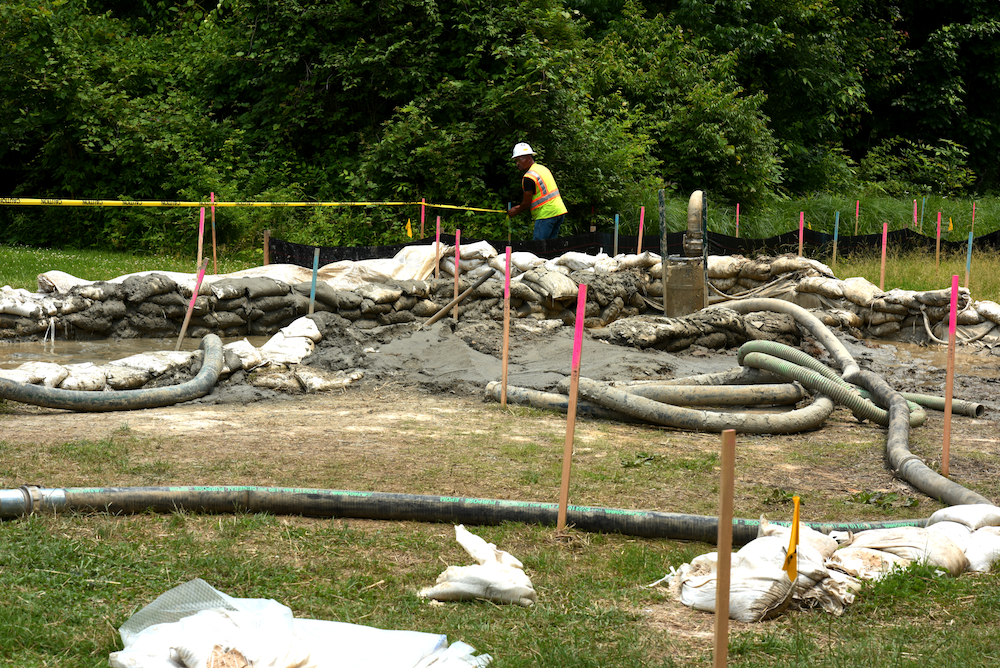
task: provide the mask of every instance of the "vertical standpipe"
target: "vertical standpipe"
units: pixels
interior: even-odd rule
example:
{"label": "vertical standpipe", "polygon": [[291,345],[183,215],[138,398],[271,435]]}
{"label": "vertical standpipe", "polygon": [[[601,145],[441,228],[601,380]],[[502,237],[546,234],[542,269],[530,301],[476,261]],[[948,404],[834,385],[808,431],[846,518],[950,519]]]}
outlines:
{"label": "vertical standpipe", "polygon": [[663,244],[664,314],[669,317],[680,317],[699,311],[707,306],[707,283],[706,270],[707,264],[705,238],[706,211],[704,194],[701,190],[693,192],[689,200],[686,228],[683,239],[683,256],[670,257],[665,253],[667,245]]}

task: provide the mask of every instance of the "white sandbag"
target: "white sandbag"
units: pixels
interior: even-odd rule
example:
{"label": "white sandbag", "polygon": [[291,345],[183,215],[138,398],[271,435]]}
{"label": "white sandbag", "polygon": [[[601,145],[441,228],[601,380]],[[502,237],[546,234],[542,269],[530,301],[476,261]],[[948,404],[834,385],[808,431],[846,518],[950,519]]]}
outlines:
{"label": "white sandbag", "polygon": [[545,258],[540,258],[532,253],[524,251],[511,252],[511,264],[515,267],[522,273],[544,264]]}
{"label": "white sandbag", "polygon": [[286,365],[299,363],[305,357],[311,354],[316,346],[310,338],[300,336],[288,337],[280,331],[260,347],[261,354],[272,363]]}
{"label": "white sandbag", "polygon": [[557,258],[555,258],[555,263],[566,267],[573,271],[578,271],[588,269],[592,269],[598,261],[609,258],[604,252],[594,256],[583,253],[570,251],[565,253]]}
{"label": "white sandbag", "polygon": [[18,367],[17,370],[25,374],[28,383],[53,388],[58,387],[63,380],[70,374],[62,365],[48,362],[26,362]]}
{"label": "white sandbag", "polygon": [[775,257],[770,263],[771,271],[771,276],[777,276],[781,274],[808,269],[813,269],[807,258],[799,256],[786,256]]}
{"label": "white sandbag", "polygon": [[[756,622],[775,617],[787,609],[792,600],[793,584],[780,567],[773,567],[766,563],[758,567],[750,566],[746,560],[736,559],[735,554],[730,577],[729,618],[737,621]],[[704,612],[715,612],[717,581],[717,553],[713,552],[696,557],[691,563],[682,565],[674,574],[670,582],[670,592],[685,605]]]}
{"label": "white sandbag", "polygon": [[503,280],[505,275],[503,271],[497,270],[488,263],[485,263],[463,274],[463,277],[469,280],[474,281],[479,279],[483,276],[489,274],[495,274],[499,280]]}
{"label": "white sandbag", "polygon": [[266,362],[265,356],[245,338],[241,340],[224,345],[224,350],[230,351],[239,357],[242,364],[242,368],[246,371],[250,371],[258,367]]}
{"label": "white sandbag", "polygon": [[544,270],[550,273],[557,273],[568,277],[572,272],[569,267],[560,264],[554,259],[549,259],[541,266]]}
{"label": "white sandbag", "polygon": [[101,368],[91,363],[81,363],[64,366],[68,373],[67,377],[58,385],[62,389],[80,391],[101,391],[107,386],[107,377]]}
{"label": "white sandbag", "polygon": [[969,570],[973,572],[990,572],[994,564],[1000,561],[1000,527],[992,526],[985,526],[971,533],[969,541],[966,547],[966,556],[969,561]]}
{"label": "white sandbag", "polygon": [[[498,255],[497,250],[490,245],[487,241],[483,240],[472,244],[462,244],[459,249],[460,259],[469,260],[478,260],[485,261]],[[454,245],[444,253],[445,258],[450,254],[454,258]]]}
{"label": "white sandbag", "polygon": [[450,566],[438,576],[435,586],[421,589],[418,596],[441,601],[458,601],[484,599],[500,603],[510,603],[531,607],[537,600],[537,595],[528,576],[524,573],[522,563],[507,552],[500,550],[494,545],[467,531],[463,525],[457,525],[455,529],[457,541],[478,564],[470,566]]}
{"label": "white sandbag", "polygon": [[947,507],[934,512],[928,520],[928,526],[943,521],[952,521],[967,525],[973,532],[984,526],[1000,526],[1000,507],[988,504],[966,504]]}
{"label": "white sandbag", "polygon": [[[619,261],[614,258],[607,257],[598,261],[594,266],[594,272],[598,275],[608,275],[618,272],[621,268]],[[662,270],[662,265],[655,265],[650,271],[654,271],[656,266],[661,266],[660,273]]]}
{"label": "white sandbag", "polygon": [[322,339],[322,335],[314,320],[308,317],[300,317],[288,325],[278,330],[287,337],[305,337],[318,344]]}
{"label": "white sandbag", "polygon": [[973,532],[969,527],[962,523],[950,521],[940,521],[926,527],[928,531],[945,536],[950,539],[965,553]]}
{"label": "white sandbag", "polygon": [[[829,558],[838,547],[838,543],[835,539],[812,528],[805,523],[799,522],[799,543],[808,545],[817,551],[825,559]],[[774,536],[782,538],[786,547],[790,541],[791,527],[772,523],[761,516],[757,537]]]}
{"label": "white sandbag", "polygon": [[42,311],[39,305],[29,300],[16,298],[12,296],[6,296],[0,299],[0,313],[31,318],[37,318],[43,316]]}
{"label": "white sandbag", "polygon": [[882,294],[882,291],[876,286],[863,277],[853,277],[842,280],[842,288],[844,297],[857,305],[867,307],[874,301],[876,297]]}
{"label": "white sandbag", "polygon": [[894,304],[906,307],[908,309],[919,310],[921,305],[917,298],[917,291],[895,288],[883,293],[881,298],[890,304]]}
{"label": "white sandbag", "polygon": [[856,578],[863,580],[879,580],[896,568],[905,569],[910,565],[910,560],[891,553],[870,548],[849,546],[837,550],[831,558],[827,560],[826,564],[829,569],[841,571]]}
{"label": "white sandbag", "polygon": [[929,531],[920,527],[898,527],[887,529],[873,529],[857,533],[851,546],[856,548],[865,547],[885,551],[910,560],[943,568],[956,577],[967,569],[968,561],[961,549],[950,539],[943,535]]}

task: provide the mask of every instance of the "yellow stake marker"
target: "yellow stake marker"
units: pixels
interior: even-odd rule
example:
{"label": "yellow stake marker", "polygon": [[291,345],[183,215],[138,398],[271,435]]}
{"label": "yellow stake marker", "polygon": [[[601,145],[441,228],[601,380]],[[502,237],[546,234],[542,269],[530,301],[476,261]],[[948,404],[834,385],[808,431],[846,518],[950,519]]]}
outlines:
{"label": "yellow stake marker", "polygon": [[800,497],[793,496],[794,509],[793,516],[793,521],[790,536],[790,542],[783,566],[790,580],[794,583],[797,578],[797,549],[799,534]]}

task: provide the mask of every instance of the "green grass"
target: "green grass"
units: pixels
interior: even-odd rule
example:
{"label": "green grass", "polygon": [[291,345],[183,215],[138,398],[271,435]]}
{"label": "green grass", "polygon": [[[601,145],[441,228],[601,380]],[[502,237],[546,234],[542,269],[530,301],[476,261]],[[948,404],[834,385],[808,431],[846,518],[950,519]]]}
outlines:
{"label": "green grass", "polygon": [[[157,270],[193,273],[197,271],[196,258],[185,258],[163,255],[147,255],[95,250],[59,250],[0,245],[0,284],[35,291],[37,287],[37,275],[55,269],[86,280],[106,280],[140,271]],[[218,261],[219,273],[226,273],[248,268],[248,263],[224,259]],[[208,273],[213,273],[214,265],[209,254]]]}

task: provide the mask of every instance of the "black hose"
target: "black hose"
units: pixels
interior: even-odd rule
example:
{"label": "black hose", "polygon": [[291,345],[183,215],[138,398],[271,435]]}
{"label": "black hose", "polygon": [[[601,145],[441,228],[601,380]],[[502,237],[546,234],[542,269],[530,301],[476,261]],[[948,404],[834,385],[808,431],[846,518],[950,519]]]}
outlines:
{"label": "black hose", "polygon": [[[86,488],[47,489],[28,487],[0,492],[0,519],[20,517],[33,512],[90,511],[133,514],[149,511],[168,513],[183,511],[214,513],[242,512],[402,521],[445,522],[454,524],[487,525],[514,522],[552,526],[558,522],[558,505],[553,503],[375,492],[245,486],[194,486],[188,487]],[[567,523],[580,531],[716,543],[719,518],[687,514],[569,505],[567,509]],[[805,523],[818,531],[862,531],[868,529],[926,525],[926,518],[886,522]],[[733,543],[742,545],[756,538],[760,520],[733,519]]]}
{"label": "black hose", "polygon": [[200,347],[204,352],[201,368],[195,378],[179,385],[168,387],[106,392],[69,390],[19,383],[0,377],[0,398],[40,406],[82,412],[104,412],[150,408],[167,406],[198,398],[208,394],[216,384],[224,364],[223,346],[220,338],[212,333],[202,339]]}

